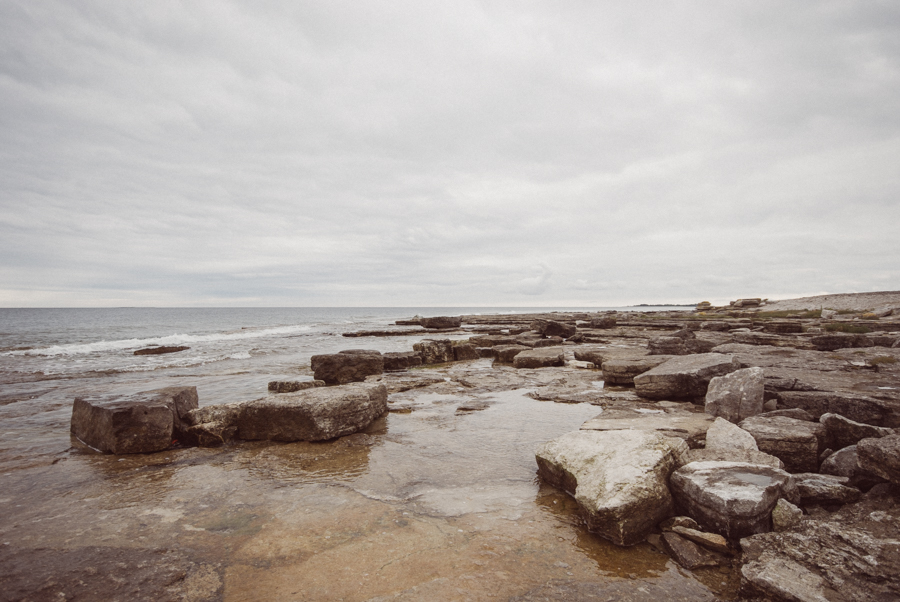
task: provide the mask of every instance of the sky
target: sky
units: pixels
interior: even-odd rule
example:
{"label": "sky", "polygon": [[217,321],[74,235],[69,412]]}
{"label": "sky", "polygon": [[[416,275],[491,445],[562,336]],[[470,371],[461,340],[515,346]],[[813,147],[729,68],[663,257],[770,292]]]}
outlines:
{"label": "sky", "polygon": [[742,297],[788,298],[816,294],[900,289],[900,2],[855,0],[695,2],[529,1],[500,2],[207,0],[135,2],[0,0],[0,307],[183,306],[610,306],[637,303],[725,302]]}

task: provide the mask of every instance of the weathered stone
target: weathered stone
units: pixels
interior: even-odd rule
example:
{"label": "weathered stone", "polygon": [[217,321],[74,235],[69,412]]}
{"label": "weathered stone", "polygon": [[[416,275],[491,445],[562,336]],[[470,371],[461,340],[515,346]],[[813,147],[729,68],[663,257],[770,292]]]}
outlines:
{"label": "weathered stone", "polygon": [[718,534],[704,532],[698,529],[682,526],[673,526],[671,531],[709,550],[722,554],[730,554],[731,550],[726,539]]}
{"label": "weathered stone", "polygon": [[679,508],[683,509],[706,530],[718,533],[731,540],[755,533],[762,533],[770,530],[770,515],[778,499],[784,497],[790,500],[798,500],[798,493],[793,478],[787,472],[771,467],[746,463],[714,462],[693,462],[675,470],[670,479],[670,488]]}
{"label": "weathered stone", "polygon": [[310,441],[325,440],[354,433],[363,429],[387,410],[387,391],[383,384],[354,383],[337,387],[316,388],[275,397],[267,397],[240,404],[240,414],[237,420],[237,437],[245,440]]}
{"label": "weathered stone", "polygon": [[153,347],[139,349],[133,352],[133,355],[139,356],[142,355],[154,355],[174,353],[190,349],[190,347],[184,346],[155,346]]}
{"label": "weathered stone", "polygon": [[173,415],[173,438],[187,444],[192,444],[193,440],[188,436],[187,431],[189,425],[185,420],[186,415],[191,411],[199,407],[199,400],[196,386],[173,386],[150,391],[146,394],[159,396],[160,400],[168,406]]}
{"label": "weathered stone", "polygon": [[861,440],[867,438],[878,438],[893,434],[893,429],[874,426],[857,422],[835,413],[824,413],[818,421],[826,427],[828,444],[833,449],[838,450],[856,444]]}
{"label": "weathered stone", "polygon": [[749,562],[741,567],[742,583],[749,593],[757,593],[769,596],[779,601],[802,602],[829,602],[826,592],[826,585],[824,580],[818,575],[807,569],[802,565],[791,560],[782,560],[778,562],[767,561],[763,562]]}
{"label": "weathered stone", "polygon": [[812,415],[815,420],[819,419],[823,413],[831,413],[838,414],[856,422],[893,428],[900,426],[900,416],[892,405],[882,400],[862,395],[829,391],[786,391],[778,394],[779,407],[804,409]]}
{"label": "weathered stone", "polygon": [[558,346],[563,344],[564,340],[560,337],[555,336],[543,339],[538,339],[534,342],[533,347],[537,348]]}
{"label": "weathered stone", "polygon": [[289,393],[321,386],[326,386],[325,382],[321,380],[313,380],[309,381],[270,381],[268,384],[268,391],[275,393]]}
{"label": "weathered stone", "polygon": [[234,439],[236,436],[241,409],[244,402],[237,403],[210,405],[190,411],[185,417],[185,421],[191,425],[188,429],[189,434],[193,437],[197,444],[202,447],[214,447]]}
{"label": "weathered stone", "polygon": [[798,408],[787,408],[785,409],[777,409],[760,414],[757,416],[767,418],[781,416],[810,422],[814,422],[818,419],[805,410]]}
{"label": "weathered stone", "polygon": [[713,353],[706,353],[674,358],[634,378],[637,393],[642,397],[650,399],[667,399],[671,400],[684,399],[694,400],[704,397],[711,379],[737,370],[741,367],[732,355]]}
{"label": "weathered stone", "polygon": [[702,567],[718,566],[724,563],[724,559],[702,548],[695,543],[675,532],[664,532],[662,535],[662,541],[665,548],[669,554],[678,564],[687,569],[691,570]]}
{"label": "weathered stone", "polygon": [[685,440],[691,448],[701,447],[705,439],[707,431],[714,419],[704,413],[698,413],[675,410],[657,413],[640,413],[627,410],[611,410],[599,415],[582,424],[581,430],[611,431],[634,430],[657,432],[668,437],[676,437]]}
{"label": "weathered stone", "polygon": [[677,337],[683,339],[683,340],[694,339],[697,337],[692,330],[688,328],[682,328],[672,333],[671,336]]}
{"label": "weathered stone", "polygon": [[663,520],[658,526],[661,531],[670,531],[677,526],[691,529],[700,530],[700,527],[693,518],[685,516],[676,516]]}
{"label": "weathered stone", "polygon": [[512,363],[517,354],[529,350],[530,348],[520,345],[500,345],[493,348],[495,360],[502,363]]}
{"label": "weathered stone", "polygon": [[784,339],[779,335],[753,331],[739,331],[737,330],[732,333],[732,338],[735,343],[750,345],[763,345],[780,346]]}
{"label": "weathered stone", "polygon": [[746,418],[762,413],[764,401],[764,370],[758,367],[754,367],[735,371],[723,376],[714,377],[710,381],[705,400],[705,410],[711,415],[721,417],[735,424]]}
{"label": "weathered stone", "polygon": [[751,434],[725,419],[717,417],[707,430],[706,439],[706,449],[712,450],[729,449],[737,449],[758,451],[758,447],[754,438]]}
{"label": "weathered stone", "polygon": [[832,351],[844,348],[860,348],[873,346],[871,340],[864,335],[859,334],[839,333],[830,333],[811,337],[810,342],[820,351]]}
{"label": "weathered stone", "polygon": [[577,330],[576,326],[574,325],[552,320],[540,319],[536,319],[531,324],[531,330],[538,332],[544,336],[558,336],[563,338],[567,338],[576,334]]}
{"label": "weathered stone", "polygon": [[820,504],[844,504],[856,502],[860,497],[860,490],[854,487],[848,486],[849,479],[845,477],[814,473],[798,473],[793,475],[801,498],[801,505]]}
{"label": "weathered stone", "polygon": [[323,381],[330,385],[337,385],[352,382],[363,382],[367,376],[375,374],[382,374],[384,370],[384,359],[380,352],[372,350],[346,350],[335,354],[327,354],[313,355],[310,360],[315,379]]}
{"label": "weathered stone", "polygon": [[421,355],[414,351],[408,351],[404,352],[388,352],[383,354],[384,366],[384,371],[399,371],[406,370],[412,367],[422,365],[423,361]]}
{"label": "weathered stone", "polygon": [[724,321],[705,321],[700,324],[700,329],[702,330],[717,331],[715,332],[727,331],[732,328],[732,324]]}
{"label": "weathered stone", "polygon": [[601,365],[594,362],[598,367],[602,367],[604,381],[610,384],[634,384],[634,377],[652,369],[671,359],[671,356],[661,355],[647,356],[635,358],[615,358],[603,361]]}
{"label": "weathered stone", "polygon": [[606,355],[610,352],[606,349],[601,349],[589,347],[576,349],[574,351],[574,356],[577,361],[586,361],[595,364],[595,366],[600,367],[605,360]]}
{"label": "weathered stone", "polygon": [[514,368],[538,368],[560,366],[564,365],[564,353],[561,347],[547,347],[536,349],[527,350],[516,354],[513,359]]}
{"label": "weathered stone", "polygon": [[778,320],[775,321],[763,323],[763,327],[766,332],[778,334],[785,334],[802,333],[803,331],[802,323],[798,321],[782,321]]}
{"label": "weathered stone", "polygon": [[857,445],[852,445],[835,452],[823,461],[820,467],[820,473],[824,474],[847,477],[849,485],[863,490],[867,490],[879,483],[885,482],[885,479],[861,468],[858,462]]}
{"label": "weathered stone", "polygon": [[502,345],[511,345],[516,344],[517,337],[510,335],[482,335],[480,336],[474,336],[469,338],[469,342],[477,347],[492,347]]}
{"label": "weathered stone", "polygon": [[423,327],[429,329],[446,329],[459,328],[461,325],[461,318],[457,317],[441,316],[437,317],[419,318],[419,324]]}
{"label": "weathered stone", "polygon": [[608,329],[615,328],[617,324],[616,316],[612,315],[608,315],[596,317],[591,319],[590,324],[591,329]]}
{"label": "weathered stone", "polygon": [[422,358],[424,364],[436,364],[456,361],[452,343],[449,339],[436,340],[426,339],[414,344],[413,348]]}
{"label": "weathered stone", "polygon": [[773,530],[777,532],[785,531],[793,528],[800,524],[803,514],[802,509],[792,504],[783,498],[778,500],[772,512],[772,522]]}
{"label": "weathered stone", "polygon": [[461,343],[453,346],[454,357],[455,361],[462,361],[478,359],[480,357],[476,347],[468,343]]}
{"label": "weathered stone", "polygon": [[589,529],[619,545],[632,545],[639,542],[664,518],[672,514],[672,499],[665,482],[676,465],[678,456],[689,449],[683,440],[664,436],[654,432],[632,430],[599,432],[582,430],[566,434],[541,446],[536,453],[539,475],[549,483],[574,495],[583,512]]}
{"label": "weathered stone", "polygon": [[900,433],[884,437],[864,439],[858,442],[857,447],[858,461],[860,468],[876,475],[896,485],[900,485]]}
{"label": "weathered stone", "polygon": [[821,424],[782,417],[765,417],[755,416],[742,421],[738,426],[751,434],[756,441],[759,450],[777,457],[783,461],[788,472],[813,472],[817,470],[819,454],[824,449],[825,429]]}
{"label": "weathered stone", "polygon": [[652,337],[648,342],[648,347],[650,355],[685,355],[685,343],[683,338],[672,336]]}
{"label": "weathered stone", "polygon": [[784,470],[784,463],[776,457],[757,450],[741,449],[703,449],[692,449],[686,454],[682,455],[681,465],[685,465],[693,462],[707,462],[711,461],[726,462],[735,462],[764,465]]}
{"label": "weathered stone", "polygon": [[172,445],[174,415],[165,397],[151,392],[124,396],[101,396],[79,397],[74,400],[71,422],[71,433],[88,446],[101,451],[116,454],[147,453],[165,450]]}

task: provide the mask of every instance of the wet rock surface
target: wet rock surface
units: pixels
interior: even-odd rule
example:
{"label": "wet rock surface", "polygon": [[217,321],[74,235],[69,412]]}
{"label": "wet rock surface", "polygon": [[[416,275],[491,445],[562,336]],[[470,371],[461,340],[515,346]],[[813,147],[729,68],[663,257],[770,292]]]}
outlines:
{"label": "wet rock surface", "polygon": [[339,385],[354,382],[363,382],[368,375],[381,374],[384,370],[384,360],[382,355],[379,351],[367,350],[347,350],[334,354],[313,355],[310,360],[312,369],[316,380],[321,380],[330,385]]}
{"label": "wet rock surface", "polygon": [[561,366],[564,362],[564,353],[561,347],[544,347],[539,349],[526,350],[516,354],[513,358],[513,363],[516,368],[539,368]]}

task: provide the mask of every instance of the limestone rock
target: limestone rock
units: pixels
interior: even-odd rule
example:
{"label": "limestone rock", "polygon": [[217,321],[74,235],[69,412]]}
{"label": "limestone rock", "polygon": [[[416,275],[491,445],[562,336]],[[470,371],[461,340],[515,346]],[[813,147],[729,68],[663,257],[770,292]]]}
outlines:
{"label": "limestone rock", "polygon": [[807,569],[802,565],[791,560],[781,560],[777,562],[770,561],[760,562],[750,562],[741,567],[742,584],[754,593],[759,593],[779,601],[802,602],[829,602],[829,597],[826,597],[826,583],[820,576]]}
{"label": "limestone rock", "polygon": [[616,316],[612,315],[607,315],[596,317],[591,319],[590,324],[591,329],[608,329],[615,328],[617,324]]}
{"label": "limestone rock", "polygon": [[865,439],[858,442],[857,447],[858,461],[861,468],[895,484],[900,486],[900,433],[886,437]]}
{"label": "limestone rock", "polygon": [[476,347],[468,343],[461,343],[453,346],[454,360],[457,361],[462,361],[478,359],[480,357]]}
{"label": "limestone rock", "polygon": [[854,487],[847,486],[850,480],[846,477],[814,473],[798,473],[793,475],[799,491],[802,505],[819,504],[844,504],[856,502],[860,497],[860,491]]}
{"label": "limestone rock", "polygon": [[496,361],[503,363],[512,363],[517,355],[522,352],[529,350],[530,348],[520,345],[500,345],[493,348],[494,357]]}
{"label": "limestone rock", "polygon": [[726,539],[718,534],[704,532],[698,529],[676,525],[671,528],[671,531],[707,549],[720,554],[730,554],[731,550]]}
{"label": "limestone rock", "polygon": [[436,340],[430,339],[425,339],[414,344],[413,348],[422,358],[423,364],[436,364],[456,361],[452,343],[449,339]]}
{"label": "limestone rock", "polygon": [[605,354],[608,354],[608,350],[600,348],[587,347],[585,348],[579,348],[575,349],[574,354],[575,359],[579,361],[584,361],[593,363],[595,366],[600,367],[605,360]]}
{"label": "limestone rock", "polygon": [[872,343],[866,335],[843,333],[830,333],[811,337],[810,342],[820,351],[832,351],[844,348],[852,348],[871,347]]}
{"label": "limestone rock", "polygon": [[71,431],[74,436],[94,449],[115,454],[147,453],[165,450],[171,446],[173,434],[173,413],[169,406],[160,396],[146,393],[124,396],[101,396],[79,397],[74,400],[71,422]]}
{"label": "limestone rock", "polygon": [[706,449],[710,450],[731,449],[741,449],[758,451],[758,447],[755,439],[751,434],[725,419],[717,417],[707,430],[706,441]]}
{"label": "limestone rock", "polygon": [[190,411],[185,418],[186,422],[191,425],[188,430],[192,438],[200,447],[214,447],[234,439],[237,432],[237,427],[243,402],[235,403],[210,405]]}
{"label": "limestone rock", "polygon": [[670,531],[675,527],[683,527],[691,529],[700,530],[700,526],[692,518],[685,516],[675,516],[664,520],[658,526],[661,531]]}
{"label": "limestone rock", "polygon": [[803,331],[802,323],[798,321],[780,320],[777,320],[770,322],[763,323],[764,331],[777,334],[791,334],[802,333]]}
{"label": "limestone rock", "polygon": [[313,380],[309,381],[270,381],[267,387],[268,391],[275,393],[289,393],[321,386],[326,386],[325,382],[321,380]]}
{"label": "limestone rock", "polygon": [[692,449],[682,456],[681,466],[694,462],[706,462],[710,461],[729,462],[737,462],[762,465],[784,470],[784,463],[776,457],[757,450],[741,449],[731,448],[733,449]]}
{"label": "limestone rock", "polygon": [[421,355],[414,351],[408,351],[404,352],[388,352],[383,354],[384,366],[384,371],[399,371],[406,370],[412,367],[422,365],[423,361]]}
{"label": "limestone rock", "polygon": [[790,474],[775,468],[752,464],[714,461],[710,462],[693,462],[675,470],[670,479],[670,488],[679,508],[682,508],[706,530],[718,533],[732,540],[755,533],[762,533],[770,530],[770,515],[778,499],[784,497],[793,500],[799,499],[796,486]]}
{"label": "limestone rock", "polygon": [[685,440],[691,448],[700,447],[705,439],[708,430],[714,419],[706,414],[673,409],[668,411],[657,413],[642,413],[629,410],[609,410],[583,423],[580,430],[612,431],[633,430],[656,432],[669,437],[676,437]]}
{"label": "limestone rock", "polygon": [[440,317],[419,318],[419,324],[423,327],[429,329],[448,329],[459,328],[461,325],[461,318],[457,317],[439,316]]}
{"label": "limestone rock", "polygon": [[700,339],[687,339],[677,336],[663,336],[651,338],[648,342],[649,355],[687,355],[692,354],[707,353],[717,345],[713,342]]}
{"label": "limestone rock", "polygon": [[564,341],[561,337],[555,336],[543,339],[538,339],[533,343],[533,347],[537,348],[558,346],[562,345]]}
{"label": "limestone rock", "polygon": [[783,498],[778,500],[772,512],[772,520],[773,530],[777,532],[785,531],[793,528],[800,524],[803,514],[802,509],[792,504]]}
{"label": "limestone rock", "polygon": [[866,490],[879,483],[885,482],[885,479],[861,468],[858,461],[857,445],[853,445],[844,448],[832,454],[821,463],[820,470],[822,474],[839,476],[848,478],[848,485],[861,489]]}
{"label": "limestone rock", "polygon": [[777,457],[783,461],[788,472],[813,472],[817,470],[819,455],[824,448],[825,428],[819,423],[802,421],[784,417],[766,417],[754,416],[743,421],[738,425],[753,436],[757,443],[759,450]]}
{"label": "limestone rock", "polygon": [[758,415],[760,417],[764,417],[766,418],[780,416],[811,422],[817,421],[817,418],[805,410],[798,408],[787,408],[785,409],[779,409],[768,411]]}
{"label": "limestone rock", "polygon": [[688,539],[675,532],[666,532],[662,534],[662,542],[665,549],[674,560],[683,567],[689,570],[703,567],[718,566],[725,563],[723,558],[704,549]]}
{"label": "limestone rock", "polygon": [[634,378],[637,393],[642,397],[650,399],[667,399],[671,400],[684,399],[692,400],[704,397],[711,379],[737,370],[741,367],[731,354],[705,353],[674,358]]}
{"label": "limestone rock", "polygon": [[634,383],[634,377],[650,370],[669,360],[673,356],[663,355],[655,355],[636,358],[615,358],[603,361],[601,364],[594,362],[597,366],[602,368],[603,372],[603,378],[606,383],[620,385],[627,384],[629,385]]}
{"label": "limestone rock", "polygon": [[310,360],[315,379],[324,381],[330,385],[337,385],[352,382],[363,382],[367,376],[375,374],[382,374],[384,370],[384,359],[380,352],[372,350],[346,350],[335,354],[327,354],[313,355]]}
{"label": "limestone rock", "polygon": [[511,345],[516,344],[517,338],[516,336],[508,335],[483,335],[479,336],[474,336],[469,338],[469,343],[477,347],[492,347],[502,345]]}
{"label": "limestone rock", "polygon": [[829,446],[833,449],[838,450],[856,444],[861,440],[867,438],[878,438],[893,434],[893,430],[888,428],[874,426],[853,421],[838,414],[826,413],[821,416],[819,420],[826,428]]}
{"label": "limestone rock", "polygon": [[623,431],[586,431],[582,430],[566,434],[541,446],[536,453],[539,475],[549,483],[573,494],[583,512],[589,529],[619,545],[632,545],[641,541],[658,522],[672,514],[672,499],[666,484],[668,477],[676,465],[678,456],[689,449],[683,440],[664,436],[655,432],[633,430]]}
{"label": "limestone rock", "polygon": [[337,387],[316,388],[275,397],[267,397],[240,404],[240,413],[237,419],[237,437],[245,440],[312,441],[324,440],[351,434],[366,428],[373,421],[387,411],[387,391],[384,385],[377,384],[354,383]]}
{"label": "limestone rock", "polygon": [[542,319],[536,319],[531,324],[531,330],[535,331],[544,336],[558,336],[565,339],[576,334],[577,330],[576,326],[558,321]]}
{"label": "limestone rock", "polygon": [[186,346],[156,346],[147,348],[139,349],[133,352],[133,355],[139,356],[140,355],[154,355],[174,353],[191,349]]}
{"label": "limestone rock", "polygon": [[514,368],[538,368],[560,366],[564,365],[564,353],[562,347],[547,347],[523,351],[515,355],[513,359]]}
{"label": "limestone rock", "polygon": [[733,371],[727,375],[711,378],[705,399],[706,412],[714,416],[718,416],[736,424],[748,417],[763,413],[764,395],[764,369],[756,367]]}
{"label": "limestone rock", "polygon": [[825,413],[831,413],[838,414],[856,422],[893,428],[900,426],[900,416],[892,405],[883,400],[856,394],[828,391],[787,391],[778,394],[779,407],[804,409],[809,412],[816,421]]}

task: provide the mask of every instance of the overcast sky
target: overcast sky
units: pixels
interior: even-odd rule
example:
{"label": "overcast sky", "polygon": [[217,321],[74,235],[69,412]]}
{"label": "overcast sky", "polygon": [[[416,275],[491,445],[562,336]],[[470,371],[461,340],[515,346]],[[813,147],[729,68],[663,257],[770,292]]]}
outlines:
{"label": "overcast sky", "polygon": [[694,2],[494,2],[209,0],[133,2],[0,0],[0,306],[413,306],[430,305],[601,306],[900,289],[900,3],[895,0]]}

